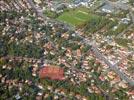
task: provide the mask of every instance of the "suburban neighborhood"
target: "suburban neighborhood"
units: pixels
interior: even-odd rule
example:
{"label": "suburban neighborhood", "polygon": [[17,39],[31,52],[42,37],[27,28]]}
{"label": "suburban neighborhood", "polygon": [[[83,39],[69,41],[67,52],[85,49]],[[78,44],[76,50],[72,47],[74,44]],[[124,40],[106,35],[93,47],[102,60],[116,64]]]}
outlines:
{"label": "suburban neighborhood", "polygon": [[134,0],[0,0],[0,7],[0,55],[0,100],[134,100]]}

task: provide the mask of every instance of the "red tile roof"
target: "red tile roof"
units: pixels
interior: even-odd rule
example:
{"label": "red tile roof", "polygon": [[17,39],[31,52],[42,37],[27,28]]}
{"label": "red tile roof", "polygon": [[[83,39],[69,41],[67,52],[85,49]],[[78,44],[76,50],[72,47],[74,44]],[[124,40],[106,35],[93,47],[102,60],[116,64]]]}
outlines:
{"label": "red tile roof", "polygon": [[130,91],[127,93],[130,95],[134,95],[134,90]]}
{"label": "red tile roof", "polygon": [[53,80],[64,80],[64,72],[63,68],[61,68],[57,66],[45,66],[41,69],[40,69],[39,73],[39,77],[42,78],[46,78],[47,77]]}

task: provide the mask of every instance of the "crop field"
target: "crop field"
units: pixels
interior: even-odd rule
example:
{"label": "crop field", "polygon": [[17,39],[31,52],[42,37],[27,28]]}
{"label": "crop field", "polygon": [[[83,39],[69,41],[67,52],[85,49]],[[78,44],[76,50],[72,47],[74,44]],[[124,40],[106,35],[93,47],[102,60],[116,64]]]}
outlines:
{"label": "crop field", "polygon": [[82,24],[85,22],[90,20],[95,17],[99,17],[97,15],[91,14],[90,14],[88,9],[86,8],[78,8],[76,9],[72,10],[74,9],[72,9],[67,12],[65,12],[58,17],[57,19],[64,22],[69,24],[75,26]]}

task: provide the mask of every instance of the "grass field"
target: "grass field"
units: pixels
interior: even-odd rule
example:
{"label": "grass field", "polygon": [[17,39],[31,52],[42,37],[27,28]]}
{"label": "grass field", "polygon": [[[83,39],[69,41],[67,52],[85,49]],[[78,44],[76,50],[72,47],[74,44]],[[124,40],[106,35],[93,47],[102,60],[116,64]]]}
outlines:
{"label": "grass field", "polygon": [[81,24],[93,18],[93,17],[97,17],[97,15],[91,14],[89,13],[89,9],[80,7],[81,8],[78,8],[74,10],[72,9],[67,12],[65,12],[58,17],[57,19],[61,21],[65,22],[74,26],[80,25]]}

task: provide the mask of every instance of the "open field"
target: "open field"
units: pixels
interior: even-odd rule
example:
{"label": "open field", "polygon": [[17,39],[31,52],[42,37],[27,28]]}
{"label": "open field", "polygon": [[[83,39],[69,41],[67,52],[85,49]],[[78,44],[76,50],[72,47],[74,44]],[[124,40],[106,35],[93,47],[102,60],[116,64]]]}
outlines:
{"label": "open field", "polygon": [[81,7],[79,8],[72,10],[74,9],[72,9],[67,12],[65,12],[58,17],[57,19],[64,22],[72,25],[75,26],[82,24],[87,21],[89,21],[93,19],[94,18],[98,17],[99,16],[89,13],[89,9]]}

